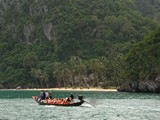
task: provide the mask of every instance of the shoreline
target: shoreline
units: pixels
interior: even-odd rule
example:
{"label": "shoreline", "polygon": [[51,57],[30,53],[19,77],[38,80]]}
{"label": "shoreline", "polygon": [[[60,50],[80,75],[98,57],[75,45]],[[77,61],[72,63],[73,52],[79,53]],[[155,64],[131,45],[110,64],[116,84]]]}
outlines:
{"label": "shoreline", "polygon": [[26,91],[24,90],[31,91],[37,91],[44,90],[57,91],[97,91],[104,92],[102,91],[106,92],[104,91],[109,92],[117,92],[117,89],[113,89],[111,88],[107,89],[99,88],[92,88],[86,89],[88,88],[81,88],[83,89],[79,88],[74,88],[76,89],[70,88],[47,88],[49,89],[45,88],[44,89],[40,88],[33,88],[31,89],[0,89],[0,91],[3,90],[22,90]]}

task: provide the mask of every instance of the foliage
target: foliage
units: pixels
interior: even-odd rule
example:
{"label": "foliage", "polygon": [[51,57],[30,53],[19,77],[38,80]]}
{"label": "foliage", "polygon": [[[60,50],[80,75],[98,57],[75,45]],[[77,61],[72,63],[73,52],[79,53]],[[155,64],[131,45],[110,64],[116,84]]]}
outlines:
{"label": "foliage", "polygon": [[[160,39],[153,34],[153,37],[144,38],[145,40],[141,41],[144,36],[160,26],[159,16],[160,0],[108,0],[51,0],[41,0],[35,1],[31,0],[27,1],[12,0],[12,1],[1,0],[0,5],[0,55],[0,84],[5,88],[15,88],[18,84],[25,88],[30,87],[73,87],[80,86],[78,87],[101,86],[110,86],[108,85],[119,86],[123,81],[128,79],[133,80],[137,80],[145,78],[158,69],[159,50],[158,43],[155,39]],[[135,42],[139,42],[136,45],[132,46]]]}
{"label": "foliage", "polygon": [[159,69],[160,67],[160,54],[159,56],[160,48],[160,29],[157,29],[157,30],[148,35],[144,37],[143,41],[140,42],[134,45],[133,46],[130,50],[126,56],[126,64],[127,62],[126,72],[128,79],[133,80],[154,80],[160,73]]}

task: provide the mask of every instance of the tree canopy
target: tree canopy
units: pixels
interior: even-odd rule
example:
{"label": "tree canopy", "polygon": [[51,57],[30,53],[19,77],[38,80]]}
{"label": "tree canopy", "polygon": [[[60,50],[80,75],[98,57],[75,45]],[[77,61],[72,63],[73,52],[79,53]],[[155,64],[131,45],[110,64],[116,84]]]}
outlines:
{"label": "tree canopy", "polygon": [[[0,88],[15,88],[16,86],[31,87],[78,87],[101,86],[105,87],[112,86],[119,86],[124,80],[137,80],[144,79],[153,75],[159,68],[159,53],[159,40],[158,33],[160,25],[160,14],[159,10],[160,6],[160,0],[78,0],[34,0],[27,0],[22,1],[18,0],[1,0],[0,3],[0,70]],[[146,34],[150,34],[146,37],[143,39]],[[157,31],[152,32],[157,29]]]}

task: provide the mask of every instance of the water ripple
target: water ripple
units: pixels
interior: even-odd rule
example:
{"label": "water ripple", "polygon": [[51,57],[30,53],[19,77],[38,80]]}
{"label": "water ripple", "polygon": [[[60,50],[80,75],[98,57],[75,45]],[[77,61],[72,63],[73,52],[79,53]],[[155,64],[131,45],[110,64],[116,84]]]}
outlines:
{"label": "water ripple", "polygon": [[[5,120],[60,120],[84,120],[84,119],[88,120],[92,119],[93,120],[141,120],[139,119],[146,120],[160,120],[160,114],[159,116],[160,110],[160,95],[158,94],[134,94],[126,93],[106,92],[102,92],[102,94],[99,93],[101,92],[78,92],[74,92],[74,95],[77,96],[81,94],[85,96],[85,100],[89,102],[91,104],[84,103],[82,106],[78,107],[64,107],[48,106],[44,106],[38,105],[35,101],[31,99],[32,94],[38,94],[39,92],[32,93],[28,92],[24,94],[24,92],[17,93],[17,91],[15,91],[16,93],[10,92],[12,93],[6,92],[7,95],[4,95],[5,92],[0,92],[0,119]],[[63,98],[66,94],[69,95],[69,92],[59,92],[59,96],[63,96]],[[12,95],[9,94],[13,94],[11,98],[7,97]],[[94,105],[95,107],[91,106]]]}

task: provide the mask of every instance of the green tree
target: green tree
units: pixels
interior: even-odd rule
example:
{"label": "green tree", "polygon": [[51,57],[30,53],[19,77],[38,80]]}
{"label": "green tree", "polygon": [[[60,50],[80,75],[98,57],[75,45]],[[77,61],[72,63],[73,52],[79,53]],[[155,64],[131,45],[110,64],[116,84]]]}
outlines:
{"label": "green tree", "polygon": [[31,52],[32,53],[29,53],[24,57],[23,62],[23,66],[26,68],[30,68],[28,69],[35,68],[37,66],[38,60],[38,59],[35,53]]}

